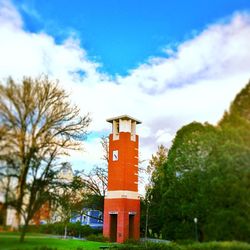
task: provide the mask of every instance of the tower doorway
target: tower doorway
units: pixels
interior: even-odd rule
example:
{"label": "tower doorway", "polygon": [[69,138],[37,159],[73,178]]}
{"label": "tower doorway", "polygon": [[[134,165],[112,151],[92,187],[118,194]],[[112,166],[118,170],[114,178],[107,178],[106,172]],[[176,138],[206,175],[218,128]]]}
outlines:
{"label": "tower doorway", "polygon": [[129,218],[129,239],[133,239],[134,237],[134,219],[135,215],[131,215],[130,213]]}
{"label": "tower doorway", "polygon": [[117,214],[111,214],[110,217],[110,241],[112,242],[116,242],[117,240]]}

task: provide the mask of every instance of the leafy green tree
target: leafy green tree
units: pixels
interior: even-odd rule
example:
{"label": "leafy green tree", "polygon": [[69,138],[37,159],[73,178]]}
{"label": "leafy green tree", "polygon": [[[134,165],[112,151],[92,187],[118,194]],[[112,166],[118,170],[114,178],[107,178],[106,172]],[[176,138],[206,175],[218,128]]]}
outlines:
{"label": "leafy green tree", "polygon": [[200,237],[202,238],[204,233],[202,229],[204,224],[206,211],[203,205],[207,203],[206,196],[204,195],[206,184],[206,172],[208,156],[212,153],[214,144],[216,140],[216,131],[214,127],[208,124],[203,125],[195,122],[183,127],[180,131],[178,131],[168,155],[168,159],[164,166],[164,170],[165,174],[162,183],[163,191],[162,189],[163,197],[161,211],[165,210],[167,215],[164,221],[165,222],[162,231],[164,237],[176,239],[181,238],[193,238],[194,218],[198,218],[199,220]]}
{"label": "leafy green tree", "polygon": [[194,122],[181,128],[177,133],[172,146],[169,151],[167,160],[157,170],[155,169],[152,176],[156,179],[152,182],[152,188],[147,194],[156,193],[156,205],[155,209],[159,215],[158,219],[163,222],[157,225],[164,238],[173,239],[194,239],[195,233],[194,218],[198,218],[198,222],[199,240],[235,240],[250,241],[250,192],[250,83],[238,94],[232,103],[228,112],[225,113],[222,119],[216,127],[206,123],[204,124]]}
{"label": "leafy green tree", "polygon": [[[244,89],[236,96],[230,107],[229,112],[226,112],[223,118],[219,123],[218,126],[221,132],[219,143],[217,146],[217,151],[211,159],[211,166],[210,171],[217,172],[213,176],[211,173],[212,191],[217,194],[214,197],[214,207],[211,213],[211,223],[207,225],[210,238],[222,240],[229,239],[235,239],[249,241],[250,229],[250,210],[249,206],[250,200],[250,123],[250,83],[248,83]],[[222,177],[224,181],[219,181],[218,176]],[[210,230],[214,227],[217,230]]]}
{"label": "leafy green tree", "polygon": [[[141,227],[145,230],[149,230],[153,234],[150,236],[159,236],[163,221],[158,218],[161,218],[161,214],[158,209],[158,203],[161,198],[161,190],[160,181],[163,174],[163,167],[162,169],[164,163],[167,159],[167,152],[168,152],[167,148],[160,144],[156,153],[152,155],[152,156],[147,167],[147,173],[150,177],[148,185],[146,187],[147,192],[145,199],[141,203]],[[148,235],[149,231],[144,234]]]}

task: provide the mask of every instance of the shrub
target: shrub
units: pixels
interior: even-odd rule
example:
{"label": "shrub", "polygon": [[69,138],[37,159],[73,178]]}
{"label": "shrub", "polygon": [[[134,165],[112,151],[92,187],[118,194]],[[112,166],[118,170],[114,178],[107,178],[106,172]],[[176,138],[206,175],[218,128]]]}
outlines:
{"label": "shrub", "polygon": [[176,240],[175,242],[180,245],[189,245],[197,243],[197,241],[189,239],[179,239],[181,240]]}
{"label": "shrub", "polygon": [[127,244],[121,245],[120,244],[119,249],[128,250],[145,250],[143,249],[152,250],[184,250],[181,246],[174,243],[165,243],[147,242],[142,242],[144,243],[136,244],[137,245],[131,244]]}
{"label": "shrub", "polygon": [[[29,225],[28,229],[26,230],[29,232],[41,233],[59,235],[64,235],[64,233],[65,227],[63,223],[55,223],[51,224],[33,225]],[[79,223],[68,223],[67,228],[67,235],[69,236],[76,237],[80,237],[78,236],[84,237],[88,236],[92,234],[96,234],[100,233],[100,230],[94,229],[87,225],[82,225]]]}
{"label": "shrub", "polygon": [[233,242],[217,242],[197,243],[187,244],[181,245],[174,243],[163,243],[147,242],[136,245],[130,244],[119,245],[119,249],[128,250],[145,250],[143,249],[150,250],[250,250],[250,244],[242,242],[237,242],[231,241]]}
{"label": "shrub", "polygon": [[136,245],[140,244],[140,241],[139,240],[131,239],[127,239],[125,243],[125,244],[129,244]]}
{"label": "shrub", "polygon": [[250,250],[250,244],[242,242],[230,241],[232,242],[212,242],[200,243],[196,243],[185,246],[185,250]]}
{"label": "shrub", "polygon": [[92,234],[86,237],[86,239],[90,241],[103,242],[108,242],[109,240],[108,238],[103,236],[104,235],[98,234],[99,235]]}

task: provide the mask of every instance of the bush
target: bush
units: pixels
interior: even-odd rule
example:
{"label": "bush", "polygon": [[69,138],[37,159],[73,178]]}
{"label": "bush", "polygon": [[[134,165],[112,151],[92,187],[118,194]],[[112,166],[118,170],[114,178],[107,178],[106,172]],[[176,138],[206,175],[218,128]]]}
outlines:
{"label": "bush", "polygon": [[10,226],[2,225],[4,226],[0,226],[0,232],[13,232],[18,231],[14,228],[13,228]]}
{"label": "bush", "polygon": [[175,242],[180,245],[189,245],[197,243],[197,241],[189,239],[179,239],[181,240],[176,240]]}
{"label": "bush", "polygon": [[101,242],[108,242],[109,240],[108,238],[103,236],[104,235],[98,234],[99,235],[92,234],[86,237],[86,239],[90,241]]}
{"label": "bush", "polygon": [[[65,227],[63,223],[55,223],[51,224],[33,225],[29,225],[27,231],[28,232],[40,233],[49,234],[60,235],[64,235],[64,233]],[[100,233],[100,230],[94,229],[87,225],[82,225],[79,223],[68,223],[67,228],[67,234],[68,236],[77,237],[86,237],[93,234],[97,234]]]}
{"label": "bush", "polygon": [[119,249],[128,250],[145,250],[143,249],[150,250],[201,250],[250,250],[250,244],[242,242],[237,242],[231,241],[233,242],[214,242],[200,243],[196,243],[181,245],[174,243],[165,243],[145,242],[137,245],[131,244],[127,244],[121,245],[120,244]]}
{"label": "bush", "polygon": [[232,242],[212,242],[200,243],[196,243],[185,246],[185,250],[250,250],[250,244],[242,242],[230,241]]}
{"label": "bush", "polygon": [[184,250],[181,246],[174,243],[163,243],[147,242],[143,242],[145,243],[135,244],[126,244],[119,246],[119,249],[130,250],[145,250],[143,249],[152,250]]}
{"label": "bush", "polygon": [[131,239],[127,239],[125,243],[126,244],[136,245],[140,244],[140,241],[139,240]]}

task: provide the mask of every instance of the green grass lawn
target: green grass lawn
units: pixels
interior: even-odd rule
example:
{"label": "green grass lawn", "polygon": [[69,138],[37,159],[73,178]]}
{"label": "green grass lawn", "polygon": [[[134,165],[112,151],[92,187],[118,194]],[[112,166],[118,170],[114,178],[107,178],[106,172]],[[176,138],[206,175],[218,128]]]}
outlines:
{"label": "green grass lawn", "polygon": [[[107,246],[112,244],[110,243],[105,243],[88,241],[73,239],[67,239],[51,238],[54,236],[42,234],[28,233],[25,239],[25,243],[19,243],[19,233],[0,233],[0,250],[49,250],[41,247],[47,247],[51,250],[53,249],[62,250],[98,250],[100,246]],[[172,243],[168,244],[149,242],[145,245],[140,246],[140,245],[137,246],[138,250],[144,249],[155,250],[163,249],[172,250],[250,250],[250,244],[243,242],[212,242],[200,243],[180,244]],[[122,249],[127,250],[136,249],[134,245],[121,245]]]}
{"label": "green grass lawn", "polygon": [[43,247],[46,246],[50,248],[55,248],[58,250],[91,250],[95,250],[99,249],[100,246],[104,246],[110,244],[108,243],[94,242],[81,240],[69,239],[65,239],[51,238],[51,235],[28,233],[27,234],[25,238],[25,242],[21,243],[19,241],[19,233],[0,233],[0,250],[26,250]]}

